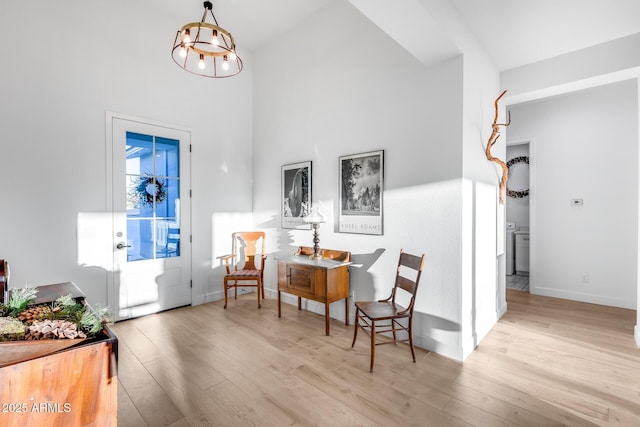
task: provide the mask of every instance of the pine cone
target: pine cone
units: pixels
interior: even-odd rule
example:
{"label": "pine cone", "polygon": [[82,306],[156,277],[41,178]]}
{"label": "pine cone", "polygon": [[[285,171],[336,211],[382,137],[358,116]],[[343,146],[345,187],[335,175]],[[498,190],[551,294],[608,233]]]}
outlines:
{"label": "pine cone", "polygon": [[65,339],[86,338],[85,334],[82,330],[78,330],[77,326],[75,323],[63,320],[53,320],[47,319],[43,321],[36,320],[29,328],[26,339],[30,340],[51,339]]}
{"label": "pine cone", "polygon": [[44,319],[47,315],[51,313],[51,307],[44,305],[36,306],[27,309],[21,312],[18,316],[18,320],[22,321],[30,325],[35,320],[39,320]]}

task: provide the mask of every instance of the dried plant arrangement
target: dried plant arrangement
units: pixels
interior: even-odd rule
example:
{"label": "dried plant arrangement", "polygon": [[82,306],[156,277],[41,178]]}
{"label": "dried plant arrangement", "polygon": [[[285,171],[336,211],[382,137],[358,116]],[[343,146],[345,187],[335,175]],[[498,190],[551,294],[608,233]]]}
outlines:
{"label": "dried plant arrangement", "polygon": [[79,339],[92,338],[102,330],[104,324],[108,322],[108,309],[100,308],[95,311],[89,306],[78,301],[70,295],[63,296],[50,303],[35,304],[38,288],[28,285],[23,288],[12,290],[10,299],[6,306],[0,306],[0,330],[0,341],[40,340],[51,339]]}

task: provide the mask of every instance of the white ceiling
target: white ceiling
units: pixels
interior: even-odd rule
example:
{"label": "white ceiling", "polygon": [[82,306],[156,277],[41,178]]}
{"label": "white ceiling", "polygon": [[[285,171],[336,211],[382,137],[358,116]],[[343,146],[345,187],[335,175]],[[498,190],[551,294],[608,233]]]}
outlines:
{"label": "white ceiling", "polygon": [[[213,12],[220,26],[231,32],[240,50],[255,50],[302,21],[324,6],[336,0],[210,0],[213,4]],[[157,9],[164,11],[175,17],[176,21],[176,30],[188,22],[200,21],[204,11],[203,0],[143,0]],[[206,22],[211,22],[210,15]]]}
{"label": "white ceiling", "polygon": [[[462,20],[479,41],[500,71],[520,66],[595,45],[640,32],[640,0],[441,0],[453,4]],[[330,3],[343,0],[213,0],[213,10],[221,26],[231,31],[240,49],[255,50]],[[202,1],[144,0],[175,17],[177,28],[185,23],[200,20],[203,12]],[[397,7],[415,7],[415,0],[387,0]],[[420,0],[426,9],[435,0]]]}
{"label": "white ceiling", "polygon": [[509,69],[599,44],[640,32],[640,0],[452,0],[460,15],[491,57],[500,71]]}

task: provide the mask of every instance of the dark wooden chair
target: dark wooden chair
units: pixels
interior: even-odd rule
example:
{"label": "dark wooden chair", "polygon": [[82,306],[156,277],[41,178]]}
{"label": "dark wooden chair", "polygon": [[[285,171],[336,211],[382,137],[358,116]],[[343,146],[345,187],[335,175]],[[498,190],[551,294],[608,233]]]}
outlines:
{"label": "dark wooden chair", "polygon": [[[405,330],[408,335],[408,340],[413,360],[415,363],[415,354],[412,333],[414,303],[423,267],[425,256],[418,256],[405,253],[401,249],[396,275],[395,283],[390,296],[385,300],[355,302],[356,312],[352,347],[354,347],[357,337],[358,329],[361,328],[371,336],[370,362],[370,372],[373,371],[376,345],[394,343],[407,340],[398,340],[397,333]],[[380,333],[387,333],[392,332],[393,340],[376,343],[376,335]],[[396,303],[396,299],[401,293],[406,293],[409,301],[406,308]],[[414,276],[413,280],[406,276]]]}
{"label": "dark wooden chair", "polygon": [[224,278],[224,289],[225,301],[224,308],[227,309],[228,295],[228,290],[234,287],[235,293],[234,299],[237,299],[237,287],[257,287],[258,308],[261,308],[261,295],[264,300],[264,292],[263,277],[265,262],[267,257],[265,253],[265,232],[236,232],[232,234],[232,254],[220,257],[224,261],[227,273]]}
{"label": "dark wooden chair", "polygon": [[8,286],[10,273],[9,264],[7,260],[0,259],[0,303],[8,303],[8,301],[5,301],[5,297],[8,293]]}

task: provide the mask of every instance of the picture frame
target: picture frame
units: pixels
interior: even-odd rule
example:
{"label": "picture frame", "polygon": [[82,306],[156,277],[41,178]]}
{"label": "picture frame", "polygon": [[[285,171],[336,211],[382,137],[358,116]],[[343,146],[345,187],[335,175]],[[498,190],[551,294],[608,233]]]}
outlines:
{"label": "picture frame", "polygon": [[339,209],[339,232],[347,233],[383,235],[383,189],[384,167],[384,149],[365,153],[343,156],[339,157],[339,180],[340,184]]}
{"label": "picture frame", "polygon": [[311,212],[312,190],[312,161],[305,161],[298,163],[283,165],[281,169],[281,222],[282,228],[293,229],[310,229],[311,225],[303,222],[303,218]]}

